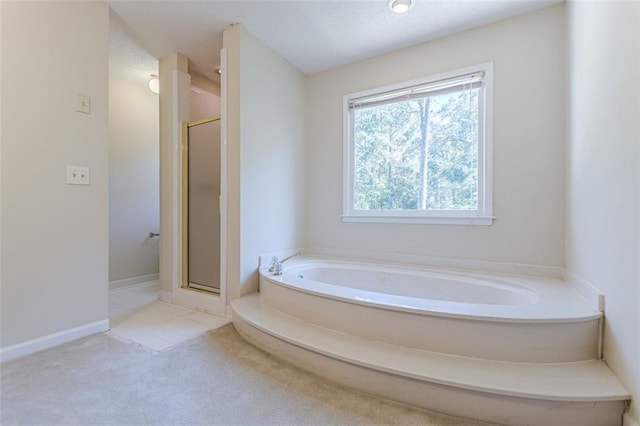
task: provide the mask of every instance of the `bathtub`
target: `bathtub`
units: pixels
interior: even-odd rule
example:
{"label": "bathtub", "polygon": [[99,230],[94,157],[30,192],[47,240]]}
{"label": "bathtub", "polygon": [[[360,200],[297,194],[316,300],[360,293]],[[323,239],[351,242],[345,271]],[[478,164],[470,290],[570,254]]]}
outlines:
{"label": "bathtub", "polygon": [[260,269],[260,294],[265,303],[282,312],[315,324],[370,339],[436,352],[495,360],[529,362],[568,362],[596,358],[598,353],[600,313],[591,307],[560,279],[450,270],[430,267],[316,257],[297,257],[285,263],[282,276],[274,275],[265,267]]}
{"label": "bathtub", "polygon": [[260,280],[259,291],[231,301],[233,325],[243,338],[266,351],[303,369],[350,387],[432,410],[503,424],[556,424],[559,418],[567,424],[586,426],[618,425],[629,394],[599,358],[601,315],[561,279],[481,272],[323,257],[296,257],[284,263],[283,275],[276,275],[266,267],[259,268]]}
{"label": "bathtub", "polygon": [[400,268],[396,266],[328,261],[307,261],[285,269],[283,282],[309,289],[320,289],[320,283],[325,284],[324,291],[328,294],[351,294],[354,300],[364,300],[391,306],[420,308],[422,300],[428,300],[469,304],[504,305],[520,305],[537,303],[541,298],[534,288],[511,281],[495,277],[490,279],[472,275],[467,275],[406,267]]}

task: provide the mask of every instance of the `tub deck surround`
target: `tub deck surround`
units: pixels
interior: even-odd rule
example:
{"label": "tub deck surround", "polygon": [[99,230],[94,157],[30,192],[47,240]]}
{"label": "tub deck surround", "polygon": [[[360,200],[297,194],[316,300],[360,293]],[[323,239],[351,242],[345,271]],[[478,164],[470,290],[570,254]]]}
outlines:
{"label": "tub deck surround", "polygon": [[[286,263],[283,276],[274,276],[265,268],[260,269],[260,291],[231,302],[234,325],[247,340],[306,369],[363,390],[438,411],[506,424],[555,424],[604,425],[620,424],[628,393],[598,356],[600,314],[559,279],[457,271],[331,260],[324,258],[298,258]],[[430,281],[435,288],[422,293],[423,298],[410,296]],[[479,290],[488,293],[479,304],[472,296]]]}
{"label": "tub deck surround", "polygon": [[234,313],[238,313],[246,323],[283,341],[294,344],[326,356],[337,358],[350,363],[418,380],[427,379],[433,383],[504,395],[554,401],[614,401],[627,398],[629,394],[603,362],[596,360],[568,363],[525,363],[497,361],[449,355],[440,353],[413,349],[350,335],[292,318],[262,304],[258,293],[254,293],[234,301]]}
{"label": "tub deck surround", "polygon": [[619,426],[629,395],[617,379],[602,362],[597,360],[569,363],[508,363],[441,354],[373,341],[322,327],[285,315],[263,304],[257,292],[232,301],[233,321],[235,328],[244,338],[262,349],[299,367],[350,387],[447,414],[512,425],[540,425]]}
{"label": "tub deck surround", "polygon": [[[333,260],[322,258],[299,258],[286,265],[283,275],[277,277],[262,267],[260,278],[260,292],[263,303],[287,315],[352,335],[413,348],[456,355],[503,361],[542,362],[571,362],[597,358],[601,315],[559,280],[546,278],[540,279],[502,274],[482,274],[436,269]],[[494,294],[496,289],[515,297],[499,298],[514,300],[514,304],[493,304],[471,303],[468,295],[484,291]],[[409,296],[412,291],[415,295],[436,293],[423,288],[441,287],[435,296],[448,301]],[[322,278],[334,283],[323,282],[311,278]],[[457,296],[467,302],[454,302]],[[446,294],[447,286],[453,290]],[[475,286],[476,291],[467,291]]]}

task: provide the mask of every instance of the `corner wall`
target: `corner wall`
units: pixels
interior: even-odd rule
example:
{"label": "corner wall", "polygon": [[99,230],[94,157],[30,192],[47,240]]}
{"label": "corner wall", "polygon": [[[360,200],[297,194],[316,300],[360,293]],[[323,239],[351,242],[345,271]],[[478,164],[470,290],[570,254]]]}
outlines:
{"label": "corner wall", "polygon": [[191,84],[188,72],[188,60],[184,55],[173,53],[159,60],[160,93],[159,97],[160,117],[160,217],[160,262],[159,271],[161,292],[171,294],[175,287],[179,287],[181,283],[182,244],[181,237],[181,200],[180,196],[181,176],[181,141],[182,123],[189,120],[189,89]]}
{"label": "corner wall", "polygon": [[228,51],[227,103],[228,179],[228,288],[230,300],[258,289],[257,264],[259,254],[304,246],[304,241],[305,166],[304,109],[304,75],[238,24],[224,31],[224,46]]}
{"label": "corner wall", "polygon": [[[109,9],[105,3],[56,2],[52,3],[2,2],[1,42],[2,46],[2,165],[1,212],[2,268],[0,296],[0,345],[3,349],[57,333],[98,324],[106,329],[108,322],[108,149],[107,134]],[[87,186],[65,185],[66,165],[83,165],[91,168],[91,184]],[[76,112],[77,94],[91,96],[91,115]]]}
{"label": "corner wall", "polygon": [[[447,258],[557,266],[564,265],[564,78],[564,6],[559,5],[335,69],[309,76],[307,80],[307,133],[308,241],[310,246],[382,253],[396,253]],[[413,79],[490,61],[494,62],[494,205],[496,220],[492,226],[461,226],[349,223],[342,223],[342,97],[346,94]]]}
{"label": "corner wall", "polygon": [[640,221],[640,2],[568,2],[567,7],[567,168],[566,269],[572,277],[586,281],[605,293],[604,359],[626,385],[634,398],[627,421],[633,418],[640,424],[640,407],[637,401],[640,394]]}
{"label": "corner wall", "polygon": [[148,237],[149,232],[159,233],[159,96],[153,93],[146,87],[115,76],[109,76],[109,281],[112,282],[147,276],[159,273],[159,239]]}

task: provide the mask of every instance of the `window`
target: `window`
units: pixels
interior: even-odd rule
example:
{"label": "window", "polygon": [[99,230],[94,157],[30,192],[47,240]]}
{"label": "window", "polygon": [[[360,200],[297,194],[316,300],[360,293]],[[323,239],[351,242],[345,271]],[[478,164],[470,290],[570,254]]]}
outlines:
{"label": "window", "polygon": [[458,224],[473,224],[488,225],[492,223],[492,175],[491,158],[492,126],[492,64],[488,63],[426,78],[344,96],[344,182],[343,221]]}

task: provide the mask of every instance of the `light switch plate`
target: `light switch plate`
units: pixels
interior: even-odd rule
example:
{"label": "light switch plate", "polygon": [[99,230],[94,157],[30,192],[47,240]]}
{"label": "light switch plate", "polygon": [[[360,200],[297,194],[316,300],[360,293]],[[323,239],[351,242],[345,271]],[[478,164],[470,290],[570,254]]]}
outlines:
{"label": "light switch plate", "polygon": [[66,183],[72,185],[90,185],[90,171],[89,167],[82,166],[66,165]]}
{"label": "light switch plate", "polygon": [[79,112],[87,114],[91,114],[91,99],[89,96],[81,95],[77,95],[76,106],[76,111]]}

